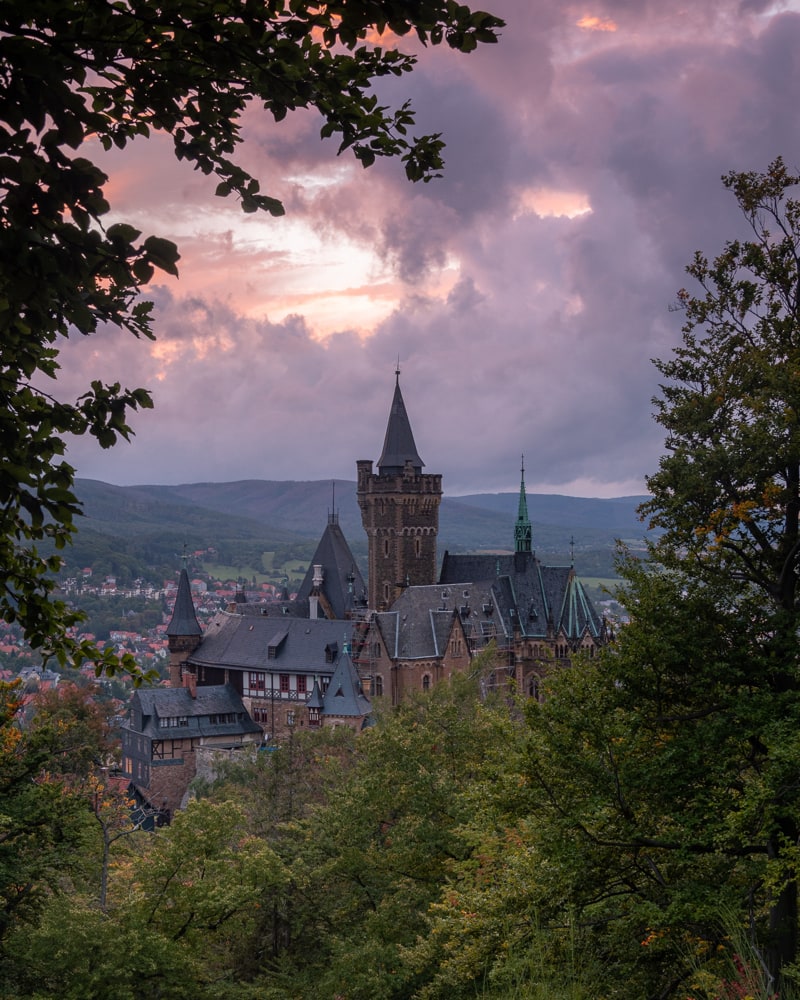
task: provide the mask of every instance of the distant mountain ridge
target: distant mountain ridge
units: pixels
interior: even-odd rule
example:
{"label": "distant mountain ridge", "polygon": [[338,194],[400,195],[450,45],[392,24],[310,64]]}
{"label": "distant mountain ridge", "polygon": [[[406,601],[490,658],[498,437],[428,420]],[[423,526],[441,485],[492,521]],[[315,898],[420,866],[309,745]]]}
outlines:
{"label": "distant mountain ridge", "polygon": [[[182,533],[190,547],[213,544],[215,533],[263,541],[284,543],[319,539],[333,510],[354,552],[366,543],[356,496],[356,482],[347,480],[299,481],[246,480],[224,483],[198,483],[169,486],[160,485],[114,486],[94,480],[77,479],[76,488],[85,516],[79,520],[79,529],[127,539],[150,533]],[[605,552],[610,560],[617,538],[639,548],[647,531],[635,512],[645,496],[596,499],[528,493],[528,509],[533,528],[534,549],[543,557],[571,558],[571,553]],[[518,508],[518,493],[497,493],[443,498],[440,510],[439,551],[509,551],[513,546],[513,530]]]}

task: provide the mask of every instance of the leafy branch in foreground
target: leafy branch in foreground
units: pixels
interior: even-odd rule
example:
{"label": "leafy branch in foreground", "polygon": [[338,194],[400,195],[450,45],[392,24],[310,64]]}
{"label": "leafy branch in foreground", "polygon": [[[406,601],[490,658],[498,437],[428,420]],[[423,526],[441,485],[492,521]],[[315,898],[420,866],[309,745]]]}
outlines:
{"label": "leafy branch in foreground", "polygon": [[[7,0],[0,10],[0,450],[0,615],[20,623],[30,644],[64,662],[95,659],[98,671],[114,669],[114,659],[69,634],[81,617],[53,598],[52,577],[59,557],[39,555],[42,542],[61,550],[74,534],[79,507],[73,489],[75,470],[64,460],[66,436],[90,434],[105,448],[130,437],[129,412],[153,406],[148,390],[94,381],[78,401],[61,402],[41,387],[59,376],[58,339],[94,333],[107,324],[144,338],[153,338],[151,305],[139,296],[157,270],[177,275],[178,249],[166,238],[143,234],[123,221],[108,226],[107,175],[86,156],[95,142],[108,151],[157,132],[171,136],[175,157],[218,179],[217,196],[235,195],[245,213],[261,210],[280,216],[284,208],[236,161],[245,111],[253,105],[277,123],[296,109],[315,108],[323,118],[321,136],[337,136],[339,153],[348,149],[366,167],[380,157],[399,157],[410,180],[429,180],[442,168],[441,136],[408,137],[414,118],[408,103],[397,109],[381,106],[370,89],[377,79],[411,72],[416,58],[395,48],[394,40],[413,33],[424,44],[446,44],[465,53],[496,39],[501,20],[450,0],[375,0],[316,3],[305,0],[129,0]],[[374,36],[389,38],[389,46],[374,45]]]}

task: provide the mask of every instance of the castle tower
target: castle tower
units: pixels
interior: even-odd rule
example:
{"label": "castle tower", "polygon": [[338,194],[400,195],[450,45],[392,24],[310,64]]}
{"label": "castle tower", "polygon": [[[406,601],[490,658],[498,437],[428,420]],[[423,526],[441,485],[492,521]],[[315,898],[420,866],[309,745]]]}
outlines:
{"label": "castle tower", "polygon": [[181,569],[172,617],[167,628],[168,646],[170,655],[169,660],[170,687],[182,687],[181,668],[188,657],[200,644],[202,637],[202,631],[195,612],[187,570],[185,566]]}
{"label": "castle tower", "polygon": [[386,610],[406,585],[432,585],[437,577],[436,541],[438,530],[438,512],[442,494],[441,475],[423,474],[423,463],[418,454],[399,385],[399,368],[396,372],[396,383],[382,453],[374,473],[371,460],[357,461],[357,496],[364,528],[368,538],[369,606],[371,610]]}

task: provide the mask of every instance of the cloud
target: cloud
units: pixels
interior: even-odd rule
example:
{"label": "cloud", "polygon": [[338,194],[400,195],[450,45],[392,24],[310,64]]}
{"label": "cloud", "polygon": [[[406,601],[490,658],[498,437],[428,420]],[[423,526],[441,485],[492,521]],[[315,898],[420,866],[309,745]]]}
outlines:
{"label": "cloud", "polygon": [[664,442],[651,414],[658,381],[650,358],[665,357],[680,338],[680,316],[668,311],[695,248],[713,254],[743,229],[732,197],[719,182],[727,170],[762,169],[779,154],[800,165],[800,14],[766,5],[717,0],[699,5],[610,0],[590,5],[552,0],[500,0],[488,6],[509,22],[500,43],[468,55],[419,47],[416,72],[379,89],[382,103],[411,99],[419,114],[415,134],[442,131],[447,142],[445,175],[429,185],[408,185],[399,163],[381,162],[367,172],[319,137],[320,116],[305,112],[275,126],[253,110],[247,117],[244,162],[288,208],[283,220],[247,216],[213,195],[215,183],[173,161],[168,142],[158,137],[107,157],[114,211],[146,231],[177,238],[182,251],[181,278],[155,287],[156,346],[110,331],[66,347],[59,392],[76,395],[97,374],[152,388],[157,409],[135,417],[135,443],[103,452],[80,440],[69,449],[80,474],[118,483],[215,480],[355,478],[355,460],[379,456],[399,355],[403,391],[427,471],[443,472],[446,493],[516,489],[521,451],[529,487],[607,495],[642,492],[645,475],[655,471]]}

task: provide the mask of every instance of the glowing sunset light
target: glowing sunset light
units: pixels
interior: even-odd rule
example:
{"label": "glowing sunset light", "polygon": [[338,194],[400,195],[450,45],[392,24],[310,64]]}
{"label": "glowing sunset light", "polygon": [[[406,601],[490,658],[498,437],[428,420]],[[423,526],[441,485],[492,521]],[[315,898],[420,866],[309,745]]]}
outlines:
{"label": "glowing sunset light", "polygon": [[598,17],[587,15],[576,22],[576,26],[591,31],[614,32],[618,30],[616,23],[611,20],[602,19]]}
{"label": "glowing sunset light", "polygon": [[[110,224],[120,221],[179,245],[178,280],[158,272],[144,297],[153,299],[155,344],[104,329],[95,337],[66,340],[56,389],[63,399],[78,399],[90,378],[153,389],[155,409],[134,414],[135,439],[115,449],[101,449],[86,435],[70,443],[70,459],[82,477],[117,483],[354,478],[356,457],[377,457],[400,354],[404,396],[428,470],[441,473],[447,494],[517,489],[520,452],[530,453],[529,490],[609,497],[642,492],[664,449],[663,429],[651,416],[660,378],[650,359],[667,357],[681,338],[681,317],[669,310],[694,249],[712,255],[738,234],[735,204],[719,179],[727,171],[762,170],[780,154],[794,171],[800,163],[800,0],[628,3],[498,0],[486,6],[507,22],[497,46],[481,46],[467,57],[420,43],[412,31],[397,44],[418,59],[416,72],[376,83],[377,102],[396,109],[407,99],[418,112],[413,135],[442,133],[446,168],[431,184],[408,184],[402,163],[380,159],[366,172],[347,150],[337,157],[339,137],[321,140],[319,113],[299,110],[277,125],[254,103],[242,117],[242,165],[287,209],[283,218],[243,214],[237,200],[214,197],[218,181],[176,160],[170,139],[158,133],[105,152],[92,140],[83,152],[109,175]],[[242,435],[243,415],[249,428],[280,428],[280,434],[253,434],[254,447],[231,448]],[[365,38],[367,47],[392,41],[388,33]]]}
{"label": "glowing sunset light", "polygon": [[550,217],[563,217],[571,219],[593,212],[586,193],[544,188],[537,188],[524,190],[519,199],[519,207],[516,216],[533,213],[541,218]]}

